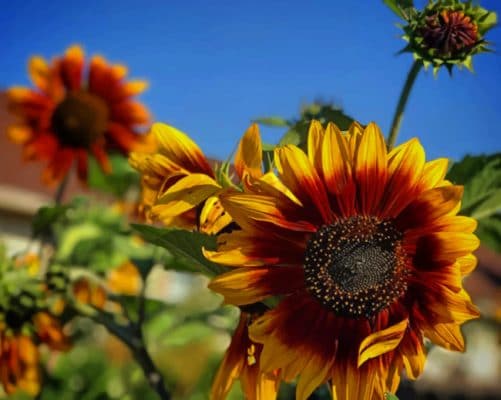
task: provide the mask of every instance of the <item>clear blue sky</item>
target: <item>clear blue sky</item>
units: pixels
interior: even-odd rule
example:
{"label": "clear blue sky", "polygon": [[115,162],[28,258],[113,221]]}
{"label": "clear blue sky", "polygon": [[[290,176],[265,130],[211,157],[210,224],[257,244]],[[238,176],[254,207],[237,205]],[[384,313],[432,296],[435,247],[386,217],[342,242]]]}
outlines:
{"label": "clear blue sky", "polygon": [[[132,77],[147,78],[152,86],[141,98],[153,112],[155,120],[168,122],[190,134],[208,155],[226,158],[252,118],[269,115],[296,116],[301,103],[320,98],[334,101],[364,124],[374,119],[387,133],[400,89],[412,60],[410,54],[395,55],[405,45],[395,24],[400,20],[378,0],[350,1],[203,1],[37,1],[3,1],[0,17],[1,34],[0,47],[2,58],[0,89],[15,84],[27,84],[26,62],[30,55],[39,54],[48,58],[61,53],[69,44],[80,43],[88,53],[101,53],[111,60],[127,64]],[[475,74],[457,71],[453,79],[443,70],[435,80],[430,72],[421,74],[410,100],[399,141],[418,135],[431,158],[445,156],[457,159],[466,153],[501,151],[501,116],[500,95],[501,55],[495,52],[475,57]],[[501,30],[494,28],[487,38],[501,49]],[[500,13],[500,0],[485,0],[481,4]],[[281,130],[266,131],[266,139],[278,138]]]}

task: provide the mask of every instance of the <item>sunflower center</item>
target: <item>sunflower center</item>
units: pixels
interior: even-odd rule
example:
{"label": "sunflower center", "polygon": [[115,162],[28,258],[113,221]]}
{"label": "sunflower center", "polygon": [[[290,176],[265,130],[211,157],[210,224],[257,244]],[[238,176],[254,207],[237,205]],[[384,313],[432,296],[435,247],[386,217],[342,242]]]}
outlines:
{"label": "sunflower center", "polygon": [[100,137],[104,134],[108,120],[108,108],[105,102],[99,97],[84,91],[77,91],[68,93],[64,100],[56,107],[52,117],[52,127],[59,140],[63,145],[76,148],[88,148]]}
{"label": "sunflower center", "polygon": [[477,27],[470,17],[459,11],[448,11],[446,10],[438,14],[427,17],[425,26],[422,31],[424,43],[429,49],[435,49],[440,56],[451,57],[455,57],[460,53],[473,47],[478,42],[478,32]]}
{"label": "sunflower center", "polygon": [[306,286],[309,292],[324,305],[340,316],[355,318],[372,316],[386,308],[407,291],[407,257],[401,245],[403,235],[394,226],[391,221],[381,221],[374,217],[356,216],[328,225],[322,226],[308,242],[304,262]]}

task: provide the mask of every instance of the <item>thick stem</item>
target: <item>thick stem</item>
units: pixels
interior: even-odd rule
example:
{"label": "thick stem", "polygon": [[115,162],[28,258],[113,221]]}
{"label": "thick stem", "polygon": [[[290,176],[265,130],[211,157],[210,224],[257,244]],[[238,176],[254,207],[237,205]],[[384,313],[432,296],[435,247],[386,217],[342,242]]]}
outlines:
{"label": "thick stem", "polygon": [[422,66],[422,62],[419,60],[415,60],[408,74],[397,105],[388,137],[387,142],[388,149],[392,149],[395,144],[400,128],[403,116],[408,99],[414,83],[419,72]]}

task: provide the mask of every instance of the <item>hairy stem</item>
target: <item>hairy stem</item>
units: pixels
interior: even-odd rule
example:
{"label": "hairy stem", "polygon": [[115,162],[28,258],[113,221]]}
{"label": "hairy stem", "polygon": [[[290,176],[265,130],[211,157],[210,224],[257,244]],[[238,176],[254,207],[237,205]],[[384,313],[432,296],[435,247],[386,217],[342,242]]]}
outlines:
{"label": "hairy stem", "polygon": [[415,60],[407,76],[404,86],[400,95],[398,103],[396,108],[387,142],[388,149],[391,150],[394,146],[399,132],[405,109],[410,93],[415,82],[417,76],[422,66],[422,62],[419,60]]}

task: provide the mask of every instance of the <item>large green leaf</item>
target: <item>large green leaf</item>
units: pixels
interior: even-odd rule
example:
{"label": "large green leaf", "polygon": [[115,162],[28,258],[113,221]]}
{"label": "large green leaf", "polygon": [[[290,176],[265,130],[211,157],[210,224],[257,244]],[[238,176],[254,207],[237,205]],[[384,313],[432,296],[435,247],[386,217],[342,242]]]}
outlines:
{"label": "large green leaf", "polygon": [[461,214],[470,216],[478,220],[478,228],[476,233],[482,242],[496,251],[501,252],[501,153],[491,155],[471,156],[467,156],[459,162],[453,165],[447,176],[453,183],[464,185],[464,192],[462,204]]}
{"label": "large green leaf", "polygon": [[223,267],[208,260],[204,256],[202,252],[202,248],[213,251],[216,247],[216,238],[205,234],[178,229],[167,228],[159,228],[147,225],[131,224],[132,228],[140,234],[143,238],[149,242],[167,249],[173,256],[181,258],[183,267],[190,266],[191,272],[198,272],[213,276],[225,271]]}

